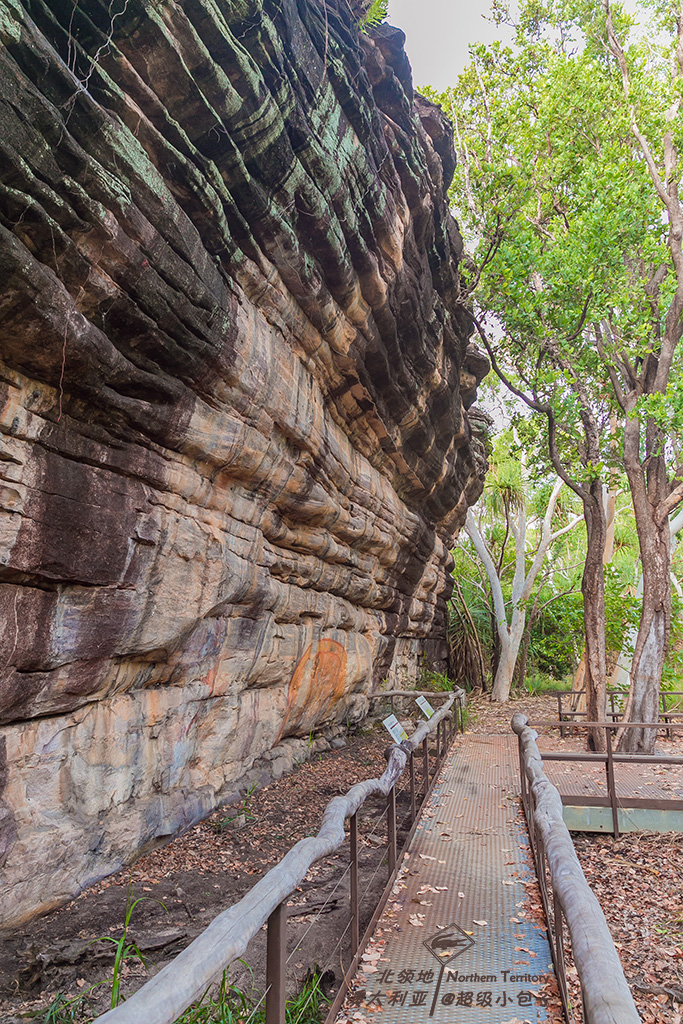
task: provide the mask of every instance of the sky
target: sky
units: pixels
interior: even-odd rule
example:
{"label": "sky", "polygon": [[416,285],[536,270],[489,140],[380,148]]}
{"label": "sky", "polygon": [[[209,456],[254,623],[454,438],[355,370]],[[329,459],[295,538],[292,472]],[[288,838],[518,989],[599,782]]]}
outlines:
{"label": "sky", "polygon": [[418,86],[431,85],[440,91],[454,85],[457,77],[468,61],[468,45],[474,42],[492,42],[502,31],[485,18],[489,14],[491,0],[389,0],[389,23],[402,29],[406,34],[406,50],[412,66],[414,83]]}
{"label": "sky", "polygon": [[[406,49],[413,71],[413,82],[417,86],[431,85],[440,91],[454,85],[458,75],[468,62],[468,46],[475,42],[490,43],[498,37],[506,43],[512,43],[512,30],[495,26],[489,19],[491,0],[389,0],[389,24],[399,27],[406,33]],[[624,0],[625,9],[636,14],[636,0]]]}

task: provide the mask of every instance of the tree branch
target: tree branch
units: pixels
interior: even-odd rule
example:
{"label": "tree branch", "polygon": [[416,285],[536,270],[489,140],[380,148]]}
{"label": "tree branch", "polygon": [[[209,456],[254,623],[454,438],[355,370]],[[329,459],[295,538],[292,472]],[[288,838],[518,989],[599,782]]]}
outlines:
{"label": "tree branch", "polygon": [[469,308],[467,311],[485,347],[495,373],[508,389],[523,401],[532,410],[545,414],[548,422],[549,452],[552,464],[558,475],[567,485],[583,502],[591,501],[590,491],[570,477],[560,459],[557,444],[555,413],[549,403],[542,403],[535,397],[530,397],[523,391],[515,386],[499,365],[485,331],[479,320]]}
{"label": "tree branch", "polygon": [[509,638],[508,631],[507,615],[500,581],[495,570],[495,566],[473,516],[471,509],[468,509],[465,525],[465,529],[473,544],[477,553],[483,564],[488,578],[494,605],[497,629],[502,645],[507,644]]}

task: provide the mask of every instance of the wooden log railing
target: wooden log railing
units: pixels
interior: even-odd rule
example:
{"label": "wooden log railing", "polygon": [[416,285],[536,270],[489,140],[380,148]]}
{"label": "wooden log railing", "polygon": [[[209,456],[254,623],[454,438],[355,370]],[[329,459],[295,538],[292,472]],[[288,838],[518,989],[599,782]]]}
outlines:
{"label": "wooden log railing", "polygon": [[458,727],[459,731],[464,732],[466,700],[465,691],[456,686],[453,691],[427,690],[403,690],[395,689],[377,692],[369,695],[369,699],[377,701],[385,700],[389,701],[392,712],[396,709],[396,702],[412,701],[417,697],[422,696],[431,700],[447,700],[455,693],[455,703]]}
{"label": "wooden log railing", "polygon": [[518,735],[522,798],[543,903],[550,932],[553,961],[567,1020],[572,1021],[564,961],[563,920],[567,925],[574,961],[581,986],[584,1024],[638,1024],[641,1020],[636,1008],[602,910],[584,875],[562,815],[562,801],[558,791],[545,774],[536,740],[538,735],[530,726],[525,716],[517,714],[512,719],[512,729]]}
{"label": "wooden log railing", "polygon": [[[457,731],[458,711],[465,699],[464,691],[455,689],[429,721],[422,722],[408,739],[387,748],[387,767],[381,777],[356,784],[345,795],[333,798],[326,807],[318,835],[301,840],[237,903],[218,915],[207,928],[165,967],[123,1003],[98,1017],[95,1024],[172,1024],[191,1004],[200,999],[228,966],[244,954],[248,944],[267,921],[268,927],[266,981],[266,1024],[285,1024],[285,964],[287,901],[314,863],[338,850],[345,841],[345,819],[350,818],[351,873],[350,884],[350,921],[352,960],[346,976],[354,971],[375,918],[359,943],[357,811],[369,797],[379,794],[387,797],[389,879],[384,899],[400,864],[396,846],[395,785],[408,764],[410,769],[411,807],[414,820],[418,811],[415,796],[415,756],[418,751],[426,752],[431,734],[438,738],[433,778],[437,776],[449,739]],[[423,763],[423,787],[425,796],[429,789],[429,755]]]}

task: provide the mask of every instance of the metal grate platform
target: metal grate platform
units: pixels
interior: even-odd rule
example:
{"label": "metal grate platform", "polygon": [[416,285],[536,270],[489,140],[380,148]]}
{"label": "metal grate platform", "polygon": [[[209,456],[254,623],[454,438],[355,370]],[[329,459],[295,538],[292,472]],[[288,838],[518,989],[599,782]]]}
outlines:
{"label": "metal grate platform", "polygon": [[[621,832],[638,831],[683,831],[683,766],[660,764],[638,764],[614,763],[614,774],[619,828]],[[547,776],[560,792],[564,806],[564,820],[570,831],[613,832],[613,820],[604,765],[590,762],[569,762],[546,760],[543,766]],[[541,735],[538,742],[541,752],[557,753],[558,744]],[[595,806],[602,801],[608,806]]]}
{"label": "metal grate platform", "polygon": [[[546,931],[533,917],[525,887],[535,883],[530,861],[524,854],[529,842],[518,811],[518,774],[516,741],[513,736],[468,734],[451,749],[414,836],[393,892],[359,969],[364,985],[354,998],[370,1008],[381,1009],[381,1024],[411,1024],[417,1020],[468,1024],[535,1024],[553,1019],[548,1008],[548,991],[554,976]],[[353,994],[347,1002],[344,1016],[353,1015]]]}

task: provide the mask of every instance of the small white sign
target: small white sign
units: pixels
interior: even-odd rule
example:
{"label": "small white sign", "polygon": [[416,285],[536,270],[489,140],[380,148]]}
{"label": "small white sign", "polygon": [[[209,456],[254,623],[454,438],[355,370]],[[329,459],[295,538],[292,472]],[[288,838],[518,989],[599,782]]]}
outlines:
{"label": "small white sign", "polygon": [[392,714],[383,720],[383,724],[397,744],[405,740],[409,739],[407,733],[394,714]]}
{"label": "small white sign", "polygon": [[425,715],[427,719],[430,719],[435,713],[434,709],[429,702],[424,696],[418,696],[415,700],[420,709]]}

